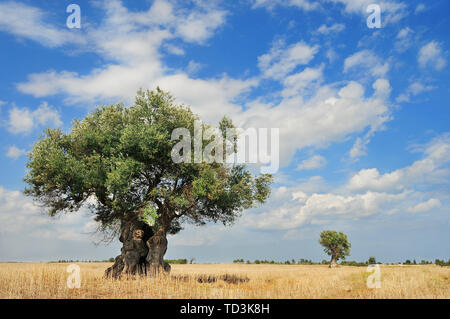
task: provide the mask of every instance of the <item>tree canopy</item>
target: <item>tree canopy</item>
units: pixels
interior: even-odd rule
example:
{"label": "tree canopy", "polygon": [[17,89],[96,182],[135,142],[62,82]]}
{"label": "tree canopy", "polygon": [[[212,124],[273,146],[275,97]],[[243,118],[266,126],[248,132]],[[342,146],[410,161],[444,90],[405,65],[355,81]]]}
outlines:
{"label": "tree canopy", "polygon": [[[269,196],[272,176],[265,173],[254,177],[245,165],[217,163],[174,163],[170,154],[177,141],[170,138],[175,128],[186,128],[194,135],[194,121],[199,119],[187,106],[175,104],[173,96],[159,89],[155,91],[139,91],[133,106],[126,107],[122,104],[99,107],[81,120],[74,120],[70,131],[66,133],[59,129],[48,129],[34,145],[29,155],[25,194],[33,197],[49,208],[49,215],[54,216],[59,213],[77,211],[84,204],[89,204],[103,230],[113,229],[129,216],[137,217],[156,230],[163,229],[165,233],[177,233],[184,221],[200,225],[211,222],[233,223],[243,210],[264,202]],[[229,118],[224,118],[219,125],[221,130],[234,126]],[[208,141],[203,141],[204,148]]]}

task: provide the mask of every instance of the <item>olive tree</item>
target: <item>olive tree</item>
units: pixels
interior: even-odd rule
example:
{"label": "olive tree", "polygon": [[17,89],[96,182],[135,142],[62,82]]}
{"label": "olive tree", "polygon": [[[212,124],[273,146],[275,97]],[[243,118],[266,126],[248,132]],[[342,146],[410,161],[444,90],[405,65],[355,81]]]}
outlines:
{"label": "olive tree", "polygon": [[[123,246],[112,267],[106,270],[107,277],[119,278],[123,272],[129,274],[153,275],[165,271],[170,271],[170,266],[163,261],[168,246],[167,235],[179,233],[184,222],[203,226],[209,222],[220,222],[226,225],[232,224],[244,210],[265,202],[269,195],[272,176],[268,174],[253,176],[244,164],[228,164],[219,162],[197,163],[190,161],[174,163],[172,153],[177,140],[172,139],[172,132],[178,128],[185,128],[194,135],[194,124],[199,118],[186,106],[176,104],[170,94],[159,89],[155,91],[138,91],[134,105],[127,107],[121,104],[99,107],[81,120],[75,120],[69,132],[58,129],[48,129],[34,145],[29,155],[25,194],[31,196],[48,208],[49,215],[53,216],[65,212],[74,212],[87,205],[95,215],[100,231],[118,236]],[[222,131],[233,127],[232,121],[225,117],[218,126]],[[202,150],[212,140],[202,139]],[[236,152],[236,144],[231,148]],[[230,150],[224,146],[225,152]]]}
{"label": "olive tree", "polygon": [[338,259],[343,259],[350,254],[351,245],[347,237],[343,232],[339,232],[332,230],[328,230],[321,233],[319,242],[324,248],[325,253],[331,256],[331,259],[329,267],[332,268],[336,267]]}

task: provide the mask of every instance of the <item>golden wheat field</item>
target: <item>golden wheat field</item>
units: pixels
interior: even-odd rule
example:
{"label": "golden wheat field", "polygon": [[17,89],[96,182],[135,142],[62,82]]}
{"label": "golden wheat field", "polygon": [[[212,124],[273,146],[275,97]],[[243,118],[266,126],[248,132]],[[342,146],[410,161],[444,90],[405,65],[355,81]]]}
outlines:
{"label": "golden wheat field", "polygon": [[[343,266],[331,270],[327,266],[285,265],[202,264],[172,265],[171,275],[147,279],[141,278],[114,280],[102,279],[103,273],[110,263],[78,263],[81,270],[81,289],[67,289],[67,279],[69,274],[66,270],[69,264],[47,263],[0,263],[0,298],[181,298],[185,299],[204,298],[266,299],[289,298],[400,298],[450,298],[450,268],[431,265],[423,266],[391,266],[381,265],[381,289],[368,289],[365,283],[369,274],[364,267],[355,267]],[[222,279],[225,274],[234,278],[249,279],[232,283]],[[216,282],[199,282],[199,278],[217,278]]]}

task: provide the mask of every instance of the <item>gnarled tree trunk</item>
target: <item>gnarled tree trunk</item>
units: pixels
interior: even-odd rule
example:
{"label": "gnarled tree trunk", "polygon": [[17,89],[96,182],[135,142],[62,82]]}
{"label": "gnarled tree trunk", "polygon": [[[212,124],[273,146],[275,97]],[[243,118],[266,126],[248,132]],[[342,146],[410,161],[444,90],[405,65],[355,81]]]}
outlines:
{"label": "gnarled tree trunk", "polygon": [[134,218],[122,222],[120,240],[123,244],[120,255],[116,257],[113,265],[106,270],[105,277],[110,278],[117,279],[121,277],[123,273],[129,276],[139,275],[144,276],[153,276],[157,275],[161,272],[170,272],[170,265],[164,261],[164,256],[167,250],[168,243],[165,230],[161,227],[155,234],[152,230],[150,226]]}
{"label": "gnarled tree trunk", "polygon": [[132,219],[124,220],[121,226],[121,234],[119,239],[123,244],[120,255],[116,257],[113,265],[106,270],[105,275],[108,278],[112,278],[116,279],[121,277],[123,272],[128,275],[147,275],[147,263],[146,258],[148,254],[148,249],[146,243],[153,235],[152,228],[135,218]]}
{"label": "gnarled tree trunk", "polygon": [[148,269],[149,275],[155,276],[162,272],[170,272],[170,265],[164,261],[164,256],[167,250],[168,243],[165,229],[161,227],[147,242],[148,249],[148,254],[146,260],[148,264]]}

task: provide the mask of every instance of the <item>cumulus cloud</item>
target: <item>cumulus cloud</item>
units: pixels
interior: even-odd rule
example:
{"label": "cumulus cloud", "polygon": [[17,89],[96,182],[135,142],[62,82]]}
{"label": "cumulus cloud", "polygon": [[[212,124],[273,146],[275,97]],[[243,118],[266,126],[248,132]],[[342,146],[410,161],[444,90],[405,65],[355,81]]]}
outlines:
{"label": "cumulus cloud", "polygon": [[427,9],[425,5],[426,4],[421,3],[417,5],[415,9],[415,14],[418,14],[426,10]]}
{"label": "cumulus cloud", "polygon": [[[160,50],[179,36],[185,42],[202,43],[225,22],[217,17],[225,17],[226,13],[212,5],[207,5],[203,2],[196,2],[199,6],[194,6],[195,20],[208,20],[201,23],[199,28],[204,28],[196,40],[178,28],[190,21],[193,13],[179,10],[173,2],[158,0],[153,3],[148,10],[131,12],[119,1],[105,2],[106,14],[95,30],[87,31],[86,38],[93,42],[89,48],[109,62],[83,75],[75,72],[50,70],[29,75],[28,80],[17,85],[20,91],[37,97],[64,94],[66,103],[73,104],[84,102],[97,103],[131,102],[138,87],[153,89],[159,86],[177,96],[177,101],[191,106],[194,112],[198,113],[204,121],[215,123],[224,115],[228,115],[241,127],[280,127],[280,158],[283,164],[287,164],[298,150],[310,146],[325,146],[332,142],[339,141],[368,129],[372,131],[390,119],[388,102],[390,89],[389,81],[379,79],[373,83],[374,93],[370,96],[365,93],[365,88],[358,82],[324,84],[323,70],[325,65],[309,66],[319,51],[319,47],[302,41],[287,44],[283,41],[276,42],[268,52],[259,56],[257,61],[262,75],[251,78],[237,79],[224,75],[207,79],[193,78],[189,75],[199,67],[193,61],[186,70],[170,70],[164,65]],[[249,100],[242,98],[265,79],[275,79],[283,86],[278,93],[281,99],[277,104],[266,103],[259,99]],[[385,74],[384,65],[371,55],[374,65],[370,66],[375,76]],[[26,114],[31,119],[20,131],[28,131],[33,125],[31,120],[36,118]],[[349,61],[347,68],[356,68],[355,62]]]}
{"label": "cumulus cloud", "polygon": [[420,48],[418,56],[418,62],[421,67],[424,68],[428,66],[433,68],[438,71],[443,69],[447,64],[446,60],[443,55],[440,43],[435,41],[431,41],[425,45]]}
{"label": "cumulus cloud", "polygon": [[425,148],[423,152],[425,156],[406,167],[382,174],[376,168],[364,169],[353,175],[348,182],[347,188],[353,191],[400,191],[408,189],[411,185],[415,185],[423,183],[448,183],[447,179],[450,174],[448,167],[450,160],[450,134],[444,134],[432,140]]}
{"label": "cumulus cloud", "polygon": [[17,146],[13,145],[14,146],[10,146],[8,149],[6,156],[15,160],[17,160],[17,159],[25,154],[26,154],[26,150],[18,148]]}
{"label": "cumulus cloud", "polygon": [[303,10],[308,11],[314,10],[319,8],[319,4],[317,1],[303,0],[253,0],[253,8],[259,8],[263,7],[267,9],[271,10],[276,6],[280,5],[281,6],[291,6],[296,7]]}
{"label": "cumulus cloud", "polygon": [[[64,235],[65,231],[74,226],[84,225],[84,215],[88,212],[84,210],[78,214],[70,214],[66,216],[61,216],[61,218],[51,218],[45,214],[45,208],[35,204],[31,199],[24,196],[21,192],[6,189],[0,185],[0,216],[1,224],[0,232],[5,233],[26,233],[37,238],[41,237],[41,232],[47,232],[48,235],[53,234],[55,238],[59,238]],[[82,233],[78,233],[78,239],[86,238]]]}
{"label": "cumulus cloud", "polygon": [[363,169],[349,177],[347,181],[340,186],[330,190],[324,181],[316,183],[317,178],[309,180],[305,183],[290,187],[283,186],[275,189],[266,206],[248,212],[243,218],[243,225],[250,228],[263,229],[293,230],[309,224],[327,224],[339,220],[356,220],[382,214],[388,215],[404,212],[423,212],[435,209],[449,209],[439,196],[445,199],[445,195],[439,191],[439,187],[447,187],[450,173],[448,169],[450,147],[449,132],[435,138],[421,148],[416,149],[423,152],[423,159],[416,161],[409,165],[394,171],[381,174],[377,168],[369,168]]}
{"label": "cumulus cloud", "polygon": [[338,33],[344,30],[345,29],[345,25],[343,24],[337,23],[330,26],[326,26],[325,24],[321,25],[317,30],[318,33],[326,35],[332,33]]}
{"label": "cumulus cloud", "polygon": [[228,229],[222,225],[217,225],[212,225],[200,226],[192,225],[186,225],[180,233],[170,239],[170,245],[173,246],[183,247],[194,246],[210,246],[215,244],[219,240],[225,236]]}
{"label": "cumulus cloud", "polygon": [[285,46],[284,41],[278,41],[270,50],[270,52],[258,57],[258,65],[265,77],[277,79],[281,79],[293,71],[297,66],[308,64],[314,57],[318,51],[319,47],[317,45],[311,46],[302,41],[293,44],[287,47]]}
{"label": "cumulus cloud", "polygon": [[290,75],[285,77],[282,81],[284,87],[281,93],[282,97],[290,97],[298,95],[307,95],[307,91],[312,92],[316,90],[323,82],[323,71],[324,67],[323,63],[320,67],[312,68],[308,67],[301,71]]}
{"label": "cumulus cloud", "polygon": [[349,154],[351,158],[357,158],[362,156],[367,155],[367,146],[370,141],[369,139],[364,139],[360,137],[358,137],[355,142],[350,151]]}
{"label": "cumulus cloud", "polygon": [[335,86],[325,85],[318,88],[309,99],[305,100],[299,95],[283,99],[280,103],[275,105],[259,103],[254,103],[244,112],[233,117],[240,121],[242,127],[280,127],[280,154],[281,164],[289,163],[296,151],[309,146],[322,147],[327,146],[329,143],[342,140],[352,133],[358,133],[367,128],[374,130],[390,119],[390,112],[386,98],[389,96],[390,86],[387,80],[378,80],[373,83],[374,92],[372,96],[365,96],[365,88],[357,82],[352,81],[339,88]]}
{"label": "cumulus cloud", "polygon": [[[378,1],[377,3],[380,7],[383,13],[383,17],[382,21],[383,25],[390,23],[396,23],[407,15],[407,7],[405,3],[397,1]],[[331,2],[340,4],[344,6],[344,10],[346,13],[363,15],[365,18],[367,15],[367,8],[370,4],[375,3],[371,0],[326,0],[327,2]]]}
{"label": "cumulus cloud", "polygon": [[297,166],[297,170],[309,170],[321,168],[325,166],[327,162],[325,158],[319,155],[315,155],[303,161]]}
{"label": "cumulus cloud", "polygon": [[0,30],[8,32],[20,37],[33,40],[49,47],[56,47],[71,43],[74,44],[85,44],[86,42],[84,38],[79,34],[75,34],[66,29],[57,28],[50,24],[44,21],[47,15],[43,10],[17,2],[8,1],[6,2],[0,3]]}
{"label": "cumulus cloud", "polygon": [[[343,7],[343,12],[350,14],[357,14],[366,17],[367,15],[366,8],[367,10],[368,5],[374,3],[372,0],[324,0],[320,1],[298,0],[253,0],[253,8],[258,8],[262,7],[272,11],[277,6],[292,7],[300,9],[305,11],[318,10],[322,8],[325,8],[333,3]],[[377,4],[380,5],[383,16],[383,25],[390,23],[395,23],[399,21],[408,14],[406,4],[402,2],[391,0],[385,0],[383,1],[378,1]]]}
{"label": "cumulus cloud", "polygon": [[16,134],[22,133],[25,134],[29,133],[35,127],[39,125],[42,126],[53,126],[57,127],[62,125],[59,112],[55,109],[53,107],[49,106],[47,102],[43,102],[36,110],[32,111],[27,108],[23,108],[13,107],[9,112],[9,118],[8,129],[11,133]]}
{"label": "cumulus cloud", "polygon": [[[67,258],[99,258],[99,248],[94,245],[94,241],[98,240],[93,232],[98,227],[91,214],[84,208],[77,213],[62,215],[56,218],[49,217],[45,212],[45,208],[38,206],[29,198],[24,196],[21,192],[0,187],[0,236],[2,240],[0,247],[0,257],[1,261],[12,260],[22,260],[31,261]],[[113,247],[103,248],[103,253],[110,250],[109,255],[119,248]]]}
{"label": "cumulus cloud", "polygon": [[408,197],[409,193],[405,192],[397,194],[392,194],[381,192],[368,192],[361,194],[348,195],[333,193],[324,193],[302,194],[299,197],[299,191],[290,188],[282,198],[274,198],[270,209],[264,209],[261,213],[247,214],[244,218],[244,225],[250,228],[288,230],[297,228],[309,223],[322,223],[332,220],[359,219],[384,212],[388,212],[393,207],[398,205],[403,202]]}
{"label": "cumulus cloud", "polygon": [[432,210],[433,209],[441,206],[441,203],[439,199],[434,198],[430,198],[428,201],[422,202],[408,209],[408,211],[415,213],[420,213]]}
{"label": "cumulus cloud", "polygon": [[374,53],[369,50],[361,50],[346,58],[344,62],[344,72],[348,72],[353,69],[358,69],[369,70],[372,76],[377,77],[384,77],[389,70],[390,67],[388,62],[382,63],[381,59]]}
{"label": "cumulus cloud", "polygon": [[413,36],[414,31],[409,27],[403,27],[398,33],[396,37],[395,44],[395,49],[400,52],[403,52],[407,50],[413,43],[412,34]]}
{"label": "cumulus cloud", "polygon": [[435,87],[430,85],[424,84],[418,81],[415,81],[409,85],[405,92],[399,95],[396,99],[397,102],[409,102],[411,101],[411,97],[414,96],[414,97],[424,92],[427,92],[432,90],[436,88]]}

